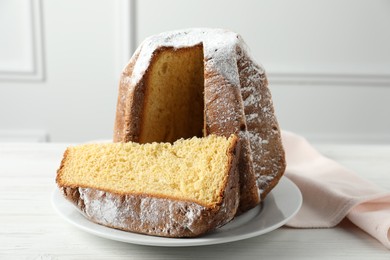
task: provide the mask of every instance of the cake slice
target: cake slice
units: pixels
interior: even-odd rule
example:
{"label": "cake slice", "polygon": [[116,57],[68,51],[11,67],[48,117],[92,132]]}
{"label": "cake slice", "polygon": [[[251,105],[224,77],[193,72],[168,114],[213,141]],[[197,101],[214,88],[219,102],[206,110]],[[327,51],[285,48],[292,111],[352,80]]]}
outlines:
{"label": "cake slice", "polygon": [[90,220],[99,224],[123,230],[159,236],[174,237],[192,237],[201,235],[227,223],[235,216],[239,202],[239,180],[237,168],[237,161],[239,150],[237,137],[232,134],[229,138],[213,135],[203,138],[181,139],[173,143],[154,143],[142,144],[130,142],[126,143],[113,143],[87,144],[71,147],[66,150],[60,167],[57,172],[56,183],[66,198],[75,204],[80,211]]}

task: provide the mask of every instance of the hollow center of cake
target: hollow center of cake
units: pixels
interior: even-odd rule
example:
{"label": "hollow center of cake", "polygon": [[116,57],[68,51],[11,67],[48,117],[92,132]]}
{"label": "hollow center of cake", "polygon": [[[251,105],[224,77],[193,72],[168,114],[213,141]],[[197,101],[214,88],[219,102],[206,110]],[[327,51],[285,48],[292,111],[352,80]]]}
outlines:
{"label": "hollow center of cake", "polygon": [[171,48],[164,48],[154,55],[146,83],[145,99],[141,124],[141,135],[139,141],[140,143],[161,142],[173,142],[181,138],[189,138],[194,136],[201,137],[204,123],[204,93],[204,79],[203,46],[195,46],[193,47],[177,49]]}

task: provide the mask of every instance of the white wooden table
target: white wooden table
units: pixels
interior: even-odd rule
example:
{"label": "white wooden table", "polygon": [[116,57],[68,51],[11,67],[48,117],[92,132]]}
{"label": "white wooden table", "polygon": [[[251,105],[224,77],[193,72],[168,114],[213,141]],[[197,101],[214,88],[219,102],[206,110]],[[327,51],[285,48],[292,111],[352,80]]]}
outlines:
{"label": "white wooden table", "polygon": [[[334,229],[294,229],[283,227],[264,235],[232,243],[198,247],[176,248],[142,246],[113,241],[95,236],[80,230],[63,220],[53,209],[50,202],[52,193],[55,188],[55,175],[64,151],[68,144],[43,143],[39,144],[12,144],[2,143],[0,147],[0,259],[153,259],[289,259],[390,259],[390,251],[378,242],[346,220]],[[318,149],[328,156],[353,170],[358,174],[390,190],[390,145],[377,146],[363,145],[332,145],[317,145]]]}

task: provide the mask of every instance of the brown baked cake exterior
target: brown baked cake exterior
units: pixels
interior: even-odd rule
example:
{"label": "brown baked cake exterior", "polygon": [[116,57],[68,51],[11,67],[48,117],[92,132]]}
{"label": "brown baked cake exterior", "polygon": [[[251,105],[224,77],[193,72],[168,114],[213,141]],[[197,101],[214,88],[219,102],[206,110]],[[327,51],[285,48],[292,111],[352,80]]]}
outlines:
{"label": "brown baked cake exterior", "polygon": [[[74,160],[69,155],[69,150],[65,151],[64,156],[57,174],[56,182],[59,188],[67,200],[73,203],[87,219],[102,225],[122,230],[150,235],[168,237],[196,237],[212,231],[219,227],[224,225],[233,219],[236,215],[239,203],[239,178],[238,171],[239,145],[237,136],[232,136],[227,150],[217,152],[227,154],[227,163],[222,193],[218,194],[219,200],[215,205],[205,205],[194,201],[177,198],[170,196],[157,196],[152,194],[132,192],[128,193],[122,193],[90,187],[83,185],[70,185],[64,176],[65,168],[68,166],[67,160]],[[103,167],[107,164],[99,164],[98,168]],[[110,171],[118,171],[115,168]],[[84,164],[79,166],[85,168]],[[79,160],[82,164],[83,159]]]}
{"label": "brown baked cake exterior", "polygon": [[278,123],[274,113],[272,99],[264,69],[251,58],[245,44],[239,35],[227,30],[198,28],[163,33],[147,38],[139,47],[124,70],[120,81],[113,142],[126,142],[131,141],[143,143],[163,141],[172,142],[177,139],[214,134],[228,137],[232,134],[239,136],[241,151],[238,165],[240,177],[240,211],[244,212],[259,204],[279,181],[285,170],[285,157]]}

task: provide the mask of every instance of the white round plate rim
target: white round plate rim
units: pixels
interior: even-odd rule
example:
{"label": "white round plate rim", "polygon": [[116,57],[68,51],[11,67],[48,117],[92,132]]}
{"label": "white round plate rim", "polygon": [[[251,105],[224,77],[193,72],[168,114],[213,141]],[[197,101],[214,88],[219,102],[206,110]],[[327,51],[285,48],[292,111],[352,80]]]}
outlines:
{"label": "white round plate rim", "polygon": [[270,232],[286,224],[291,218],[295,216],[302,204],[302,196],[298,187],[290,180],[286,177],[282,177],[277,186],[271,191],[262,204],[234,219],[229,223],[222,227],[210,233],[200,237],[192,238],[170,238],[153,236],[124,231],[111,228],[97,224],[85,218],[77,208],[64,198],[58,189],[55,189],[52,195],[52,204],[57,213],[67,221],[78,228],[87,232],[104,238],[133,244],[170,247],[197,246],[219,244],[237,241],[265,234]]}

